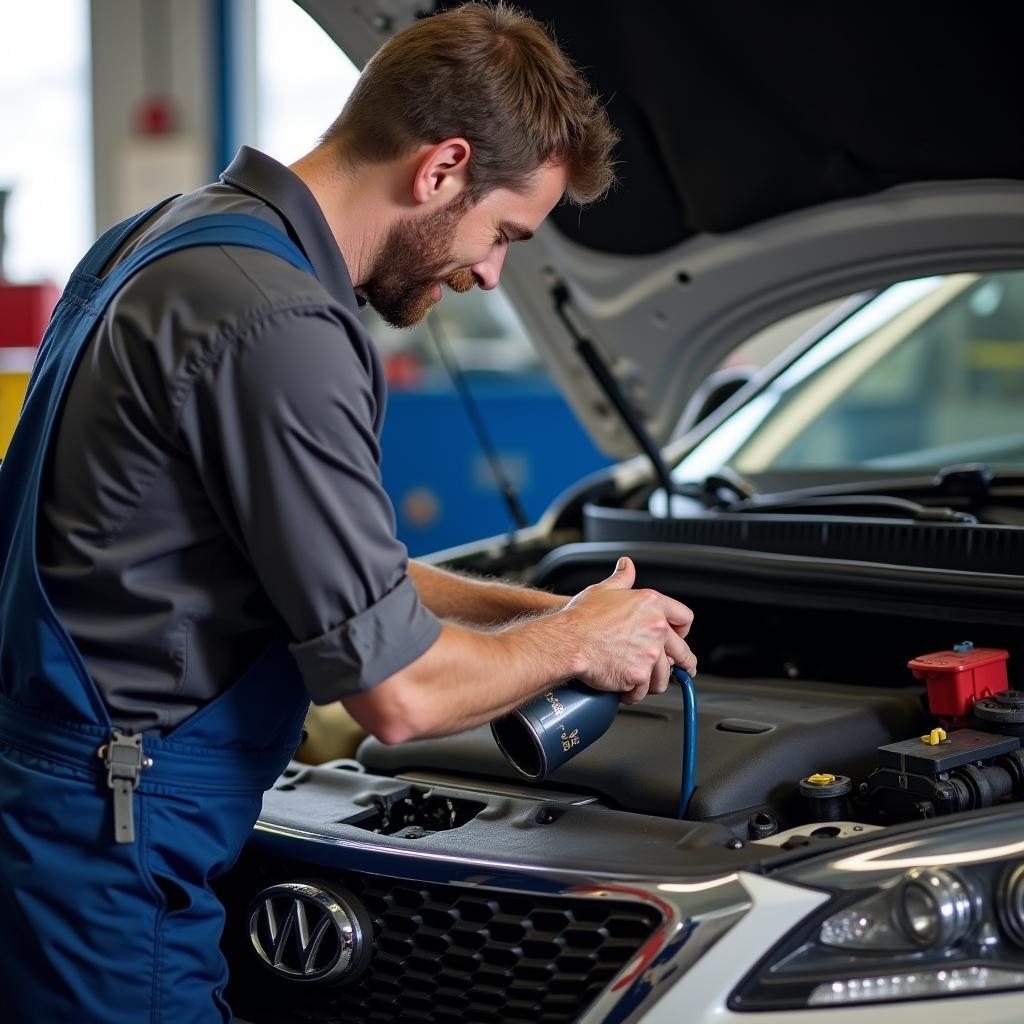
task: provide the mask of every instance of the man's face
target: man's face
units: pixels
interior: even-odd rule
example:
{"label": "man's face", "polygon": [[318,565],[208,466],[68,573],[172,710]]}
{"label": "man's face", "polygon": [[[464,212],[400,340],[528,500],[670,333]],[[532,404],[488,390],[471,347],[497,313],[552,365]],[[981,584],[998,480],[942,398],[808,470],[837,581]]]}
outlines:
{"label": "man's face", "polygon": [[466,292],[476,285],[489,290],[497,285],[509,243],[530,237],[564,192],[566,185],[565,167],[547,163],[537,170],[524,192],[495,189],[473,206],[463,190],[445,206],[425,215],[407,217],[394,224],[385,237],[376,256],[371,272],[361,289],[370,304],[388,324],[399,329],[419,323],[442,296],[443,283],[456,292]]}

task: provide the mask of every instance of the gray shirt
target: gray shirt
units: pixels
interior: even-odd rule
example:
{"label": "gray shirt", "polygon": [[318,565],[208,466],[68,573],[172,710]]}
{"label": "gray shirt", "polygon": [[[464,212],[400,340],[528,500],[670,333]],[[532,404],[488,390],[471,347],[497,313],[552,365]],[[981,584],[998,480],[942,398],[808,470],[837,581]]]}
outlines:
{"label": "gray shirt", "polygon": [[197,248],[166,256],[141,271],[117,295],[88,344],[73,377],[50,450],[40,499],[38,557],[43,584],[110,708],[115,725],[168,731],[231,684],[283,628],[313,701],[324,703],[367,690],[424,653],[437,638],[441,624],[420,602],[407,572],[407,551],[395,537],[394,512],[381,483],[379,441],[386,389],[378,356],[357,315],[357,300],[339,249],[313,196],[296,175],[264,154],[244,147],[218,182],[181,197],[149,220],[113,261],[184,220],[212,213],[248,213],[284,230],[303,249],[318,274],[316,278],[263,251],[231,246]]}

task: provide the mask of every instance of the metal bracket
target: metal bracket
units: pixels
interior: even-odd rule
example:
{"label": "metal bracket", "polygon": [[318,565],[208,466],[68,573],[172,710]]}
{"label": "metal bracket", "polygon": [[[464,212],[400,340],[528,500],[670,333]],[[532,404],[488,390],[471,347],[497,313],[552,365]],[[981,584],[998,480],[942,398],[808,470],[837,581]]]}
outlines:
{"label": "metal bracket", "polygon": [[99,748],[98,755],[107,768],[107,785],[113,792],[115,843],[134,843],[133,794],[138,785],[142,771],[152,766],[153,760],[144,754],[141,733],[124,733],[115,728],[111,732],[111,739]]}

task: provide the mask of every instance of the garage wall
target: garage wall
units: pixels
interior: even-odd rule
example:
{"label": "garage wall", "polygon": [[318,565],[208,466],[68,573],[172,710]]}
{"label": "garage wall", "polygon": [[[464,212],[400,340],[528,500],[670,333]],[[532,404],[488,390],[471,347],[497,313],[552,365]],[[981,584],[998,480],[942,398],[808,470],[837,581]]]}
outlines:
{"label": "garage wall", "polygon": [[[252,136],[244,127],[238,131],[238,120],[254,124],[254,104],[245,101],[254,95],[253,0],[92,0],[91,11],[95,206],[97,231],[173,192],[188,191],[212,179],[221,167],[225,89],[234,93],[232,137]],[[145,104],[167,98],[174,116],[168,131],[144,131],[140,122]]]}

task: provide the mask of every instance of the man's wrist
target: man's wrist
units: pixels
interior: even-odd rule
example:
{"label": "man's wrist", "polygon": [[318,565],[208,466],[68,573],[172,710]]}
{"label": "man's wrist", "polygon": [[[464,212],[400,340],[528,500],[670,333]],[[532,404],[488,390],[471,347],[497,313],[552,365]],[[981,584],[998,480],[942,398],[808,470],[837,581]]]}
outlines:
{"label": "man's wrist", "polygon": [[585,645],[583,634],[571,614],[562,614],[555,609],[550,615],[537,613],[533,618],[516,621],[494,634],[514,659],[525,659],[535,666],[535,676],[546,685],[554,685],[564,680],[582,675],[586,671]]}
{"label": "man's wrist", "polygon": [[533,589],[512,590],[512,594],[519,595],[526,606],[526,612],[556,612],[562,610],[570,599],[566,597],[549,593],[545,591]]}

